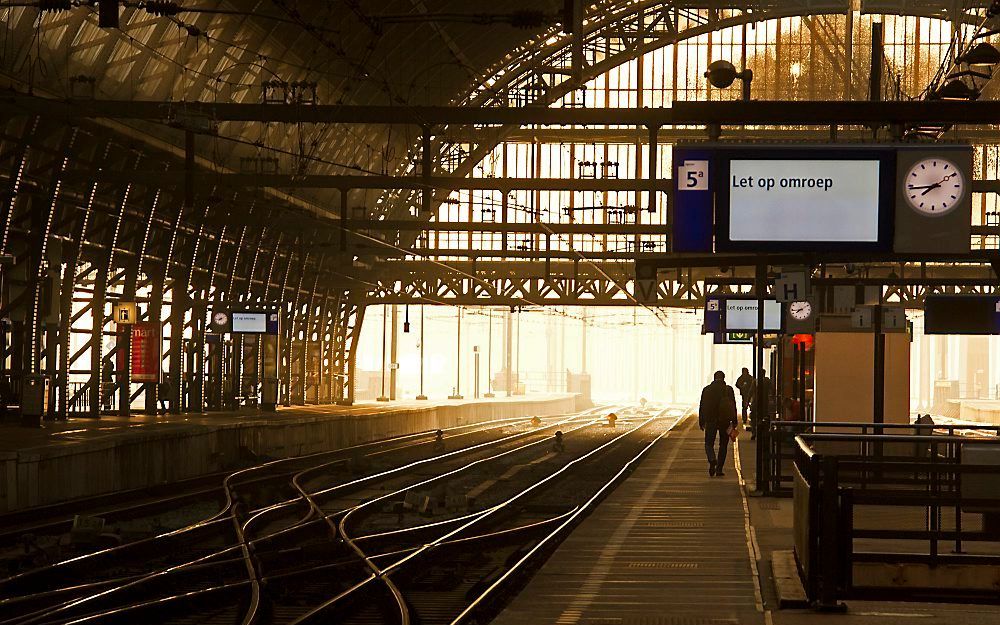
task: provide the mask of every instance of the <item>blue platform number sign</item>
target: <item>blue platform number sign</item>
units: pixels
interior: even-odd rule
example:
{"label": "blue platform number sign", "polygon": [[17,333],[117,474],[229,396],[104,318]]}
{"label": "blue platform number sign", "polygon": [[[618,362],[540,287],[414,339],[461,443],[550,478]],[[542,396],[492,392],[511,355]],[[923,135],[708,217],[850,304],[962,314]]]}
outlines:
{"label": "blue platform number sign", "polygon": [[721,336],[722,332],[722,301],[718,298],[710,297],[705,299],[703,334],[713,333]]}
{"label": "blue platform number sign", "polygon": [[676,252],[712,252],[713,239],[713,197],[711,180],[712,162],[711,152],[703,148],[690,148],[676,147],[674,151],[674,191],[672,199],[673,205],[672,250]]}

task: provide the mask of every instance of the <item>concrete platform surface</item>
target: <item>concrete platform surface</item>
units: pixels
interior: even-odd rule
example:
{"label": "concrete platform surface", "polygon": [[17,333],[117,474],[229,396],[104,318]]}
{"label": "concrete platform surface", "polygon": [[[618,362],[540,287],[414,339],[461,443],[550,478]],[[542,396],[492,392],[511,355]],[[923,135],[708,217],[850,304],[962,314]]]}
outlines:
{"label": "concrete platform surface", "polygon": [[688,418],[654,447],[636,470],[562,543],[525,588],[497,618],[493,625],[601,625],[752,625],[765,623],[751,559],[745,501],[731,455],[724,477],[708,477],[702,434],[695,418]]}
{"label": "concrete platform surface", "polygon": [[639,467],[569,536],[492,624],[497,625],[757,625],[859,625],[950,624],[1000,625],[1000,610],[991,605],[850,601],[845,614],[818,613],[808,608],[779,609],[772,560],[775,553],[792,549],[792,499],[751,497],[749,486],[753,484],[755,444],[744,433],[737,446],[738,464],[730,460],[725,478],[708,477],[701,433],[692,417],[657,445]]}
{"label": "concrete platform surface", "polygon": [[245,427],[249,424],[277,424],[293,421],[385,415],[432,410],[446,407],[450,409],[477,406],[523,405],[565,399],[573,396],[569,394],[539,394],[487,399],[441,400],[405,400],[388,402],[360,401],[351,406],[343,406],[328,404],[316,405],[280,406],[273,413],[253,410],[157,415],[136,414],[129,417],[105,415],[98,419],[76,418],[60,421],[44,421],[41,428],[20,427],[15,420],[0,423],[0,452],[36,450],[40,452],[42,447],[59,446],[122,436],[132,436],[137,433],[168,432],[190,427]]}
{"label": "concrete platform surface", "polygon": [[508,398],[433,401],[365,402],[348,407],[330,405],[285,407],[273,413],[218,413],[123,417],[46,422],[44,428],[25,428],[12,424],[0,424],[0,512],[53,503],[105,493],[144,488],[231,469],[259,457],[279,458],[318,452],[395,436],[504,418],[571,413],[577,410],[576,394],[535,394]]}

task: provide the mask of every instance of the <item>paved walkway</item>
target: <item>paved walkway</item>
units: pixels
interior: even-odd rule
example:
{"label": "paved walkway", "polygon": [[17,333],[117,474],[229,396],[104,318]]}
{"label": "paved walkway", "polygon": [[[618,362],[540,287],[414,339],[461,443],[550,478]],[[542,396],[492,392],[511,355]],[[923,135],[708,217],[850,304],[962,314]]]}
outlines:
{"label": "paved walkway", "polygon": [[730,456],[725,478],[708,477],[702,435],[693,416],[688,418],[653,448],[638,468],[568,537],[503,613],[494,621],[494,625],[755,625],[764,623],[751,552],[745,500]]}

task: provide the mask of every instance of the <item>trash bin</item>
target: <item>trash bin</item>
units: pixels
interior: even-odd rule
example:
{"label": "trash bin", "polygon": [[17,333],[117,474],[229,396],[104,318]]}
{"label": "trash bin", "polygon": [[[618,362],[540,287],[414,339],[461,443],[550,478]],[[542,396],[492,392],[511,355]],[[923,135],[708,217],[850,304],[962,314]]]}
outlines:
{"label": "trash bin", "polygon": [[262,385],[260,406],[262,410],[275,411],[278,399],[278,388],[279,380],[275,378],[265,378]]}
{"label": "trash bin", "polygon": [[39,374],[26,375],[22,386],[21,409],[21,425],[27,427],[41,427],[41,417],[47,413],[49,394],[49,380],[47,376]]}

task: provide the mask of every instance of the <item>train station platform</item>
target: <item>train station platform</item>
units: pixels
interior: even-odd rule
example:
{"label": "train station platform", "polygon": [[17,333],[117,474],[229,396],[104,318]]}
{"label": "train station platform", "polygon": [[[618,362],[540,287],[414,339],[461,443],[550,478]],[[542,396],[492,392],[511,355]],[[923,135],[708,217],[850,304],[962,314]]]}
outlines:
{"label": "train station platform", "polygon": [[771,563],[793,547],[793,499],[758,497],[753,494],[755,443],[744,433],[737,445],[738,462],[728,459],[725,477],[708,477],[702,435],[695,417],[688,417],[656,445],[633,473],[621,484],[562,543],[495,621],[494,625],[753,625],[811,625],[827,622],[843,625],[942,625],[960,622],[1000,625],[1000,613],[991,605],[864,601],[849,601],[847,613],[818,613],[806,605],[792,602],[784,587],[780,596],[775,577],[789,574]]}
{"label": "train station platform", "polygon": [[703,441],[696,418],[686,418],[651,450],[638,468],[568,537],[496,621],[495,625],[533,625],[544,622],[559,625],[694,625],[750,625],[764,623],[750,539],[746,499],[731,458],[727,463],[727,475],[713,478],[708,476]]}
{"label": "train station platform", "polygon": [[97,419],[76,418],[63,421],[46,421],[44,428],[25,428],[12,423],[0,423],[0,512],[9,511],[106,493],[138,489],[228,470],[243,462],[311,453],[409,433],[512,417],[569,413],[577,410],[577,395],[562,393],[473,400],[359,402],[351,406],[319,405],[280,407],[275,412],[239,413],[230,412],[121,417],[107,416]]}

